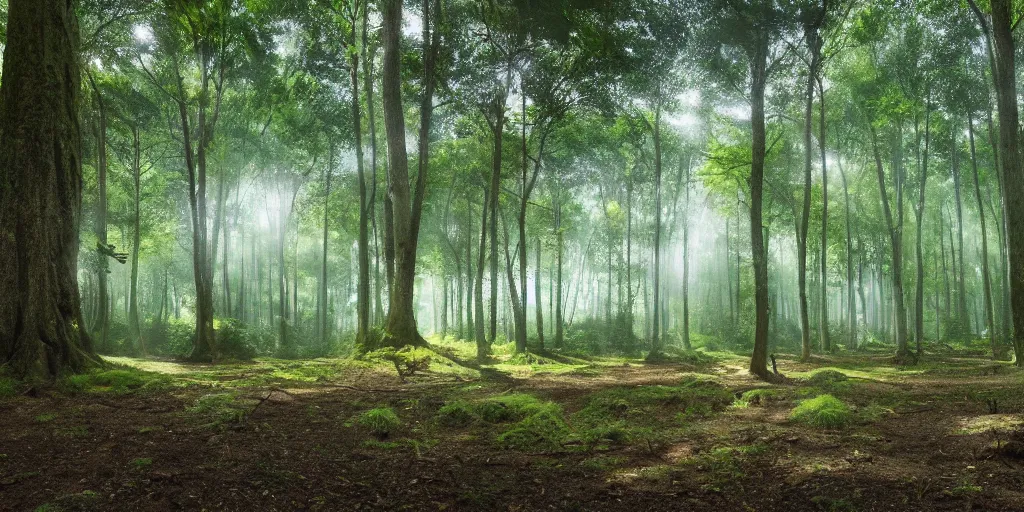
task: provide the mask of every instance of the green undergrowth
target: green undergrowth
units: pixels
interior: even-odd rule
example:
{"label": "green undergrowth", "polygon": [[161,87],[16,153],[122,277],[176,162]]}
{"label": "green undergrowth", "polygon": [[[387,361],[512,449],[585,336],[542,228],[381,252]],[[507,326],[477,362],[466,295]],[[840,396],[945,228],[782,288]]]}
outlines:
{"label": "green undergrowth", "polygon": [[691,379],[676,386],[620,386],[598,391],[586,397],[583,408],[572,414],[566,414],[561,405],[524,393],[511,393],[479,399],[454,399],[443,405],[435,416],[436,424],[445,428],[477,428],[497,430],[495,440],[500,446],[514,450],[547,452],[561,450],[606,449],[613,445],[640,445],[652,450],[655,445],[681,434],[692,421],[708,417],[725,409],[733,400],[733,394],[714,381]]}
{"label": "green undergrowth", "polygon": [[765,454],[769,451],[769,445],[762,443],[756,443],[751,445],[729,446],[719,447],[703,451],[692,457],[686,459],[680,464],[685,468],[692,468],[698,472],[701,483],[704,488],[718,492],[733,484],[744,477],[744,464]]}
{"label": "green undergrowth", "polygon": [[840,400],[829,394],[823,394],[816,397],[804,400],[794,408],[790,415],[791,420],[807,424],[815,427],[829,429],[841,429],[852,423],[854,419],[853,413],[849,407]]}
{"label": "green undergrowth", "polygon": [[401,422],[394,410],[388,407],[380,407],[365,411],[358,417],[357,422],[360,426],[366,429],[371,433],[380,438],[384,438],[396,430],[401,426]]}
{"label": "green undergrowth", "polygon": [[199,397],[185,411],[205,422],[203,427],[221,427],[231,424],[235,424],[243,422],[254,406],[253,400],[244,400],[235,392],[224,392],[207,394]]}
{"label": "green undergrowth", "polygon": [[132,367],[116,365],[113,369],[97,370],[81,374],[71,375],[58,381],[57,386],[60,391],[69,394],[83,394],[106,393],[121,395],[147,391],[164,391],[174,386],[173,378],[159,373],[143,371]]}
{"label": "green undergrowth", "polygon": [[4,376],[0,376],[0,399],[14,397],[17,393],[19,383],[15,379]]}
{"label": "green undergrowth", "polygon": [[782,401],[788,399],[788,393],[786,390],[770,388],[759,388],[743,392],[732,404],[734,407],[741,408],[752,406],[764,406],[771,402]]}

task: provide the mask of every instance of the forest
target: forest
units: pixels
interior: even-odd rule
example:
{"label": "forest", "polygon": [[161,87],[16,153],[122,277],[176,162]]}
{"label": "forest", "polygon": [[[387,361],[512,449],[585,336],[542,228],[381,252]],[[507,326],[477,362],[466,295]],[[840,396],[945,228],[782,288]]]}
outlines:
{"label": "forest", "polygon": [[1016,29],[1024,16],[1024,0],[0,0],[0,510],[748,510],[753,511],[1024,510],[1024,138],[1019,117]]}

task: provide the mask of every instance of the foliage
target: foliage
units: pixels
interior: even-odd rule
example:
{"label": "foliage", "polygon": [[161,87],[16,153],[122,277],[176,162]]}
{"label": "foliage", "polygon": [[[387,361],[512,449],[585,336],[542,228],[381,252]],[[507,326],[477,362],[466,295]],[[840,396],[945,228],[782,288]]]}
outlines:
{"label": "foliage", "polygon": [[846,404],[829,394],[823,394],[816,397],[804,400],[790,413],[790,420],[808,424],[815,427],[831,429],[840,429],[850,424],[853,419],[852,412]]}
{"label": "foliage", "polygon": [[401,422],[394,410],[388,407],[381,407],[368,410],[362,413],[358,419],[358,424],[380,438],[386,437],[400,426]]}

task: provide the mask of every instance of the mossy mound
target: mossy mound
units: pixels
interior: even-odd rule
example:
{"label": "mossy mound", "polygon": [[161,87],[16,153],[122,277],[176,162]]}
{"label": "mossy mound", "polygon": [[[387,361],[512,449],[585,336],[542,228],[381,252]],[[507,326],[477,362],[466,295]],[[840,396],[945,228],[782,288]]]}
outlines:
{"label": "mossy mound", "polygon": [[791,420],[803,423],[820,428],[837,429],[845,427],[853,421],[853,414],[849,407],[840,400],[829,394],[823,394],[816,397],[802,401],[790,414]]}

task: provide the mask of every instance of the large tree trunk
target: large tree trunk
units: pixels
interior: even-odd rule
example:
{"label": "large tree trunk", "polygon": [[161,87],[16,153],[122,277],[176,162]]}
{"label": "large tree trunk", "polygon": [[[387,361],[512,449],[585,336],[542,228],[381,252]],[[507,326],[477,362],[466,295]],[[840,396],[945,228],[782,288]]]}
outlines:
{"label": "large tree trunk", "polygon": [[986,219],[978,171],[972,114],[968,112],[968,127],[969,145],[971,153],[972,174],[978,208],[981,231],[982,270],[985,317],[985,325],[994,359],[1002,358],[1003,353],[995,333],[994,312],[989,261]]}
{"label": "large tree trunk", "polygon": [[1019,148],[1020,142],[1015,67],[1015,47],[1013,33],[1012,0],[991,0],[992,14],[991,18],[996,67],[993,71],[998,106],[1000,171],[1003,179],[1007,230],[1006,243],[1008,250],[1011,309],[1013,320],[1013,342],[1017,366],[1024,366],[1024,177],[1021,173]]}
{"label": "large tree trunk", "polygon": [[82,181],[79,111],[80,72],[78,50],[79,31],[75,12],[76,3],[63,0],[9,0],[7,40],[3,58],[3,84],[0,88],[0,235],[5,240],[0,246],[0,285],[5,292],[0,295],[0,363],[17,378],[54,378],[60,373],[82,371],[93,359],[91,341],[83,326],[77,272]]}
{"label": "large tree trunk", "polygon": [[404,109],[401,96],[400,41],[402,26],[402,0],[384,0],[382,13],[384,51],[382,75],[382,96],[389,157],[389,192],[393,209],[391,226],[395,247],[395,273],[386,325],[386,336],[382,343],[389,346],[426,345],[425,341],[418,332],[414,308],[414,294],[417,242],[429,163],[429,140],[433,106],[433,93],[435,85],[434,69],[438,47],[437,30],[433,27],[440,2],[428,0],[423,1],[424,83],[420,106],[420,125],[418,147],[418,172],[414,192],[410,191],[408,160],[405,143]]}

